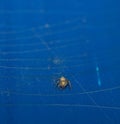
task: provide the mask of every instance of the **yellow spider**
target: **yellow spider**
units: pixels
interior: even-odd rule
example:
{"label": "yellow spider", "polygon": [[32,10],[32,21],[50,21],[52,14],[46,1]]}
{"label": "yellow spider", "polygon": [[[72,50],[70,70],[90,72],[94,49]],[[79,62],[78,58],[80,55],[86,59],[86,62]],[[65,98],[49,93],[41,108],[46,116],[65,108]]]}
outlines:
{"label": "yellow spider", "polygon": [[72,87],[70,81],[63,76],[58,79],[56,84],[58,88],[63,89],[65,89],[68,85],[71,89]]}

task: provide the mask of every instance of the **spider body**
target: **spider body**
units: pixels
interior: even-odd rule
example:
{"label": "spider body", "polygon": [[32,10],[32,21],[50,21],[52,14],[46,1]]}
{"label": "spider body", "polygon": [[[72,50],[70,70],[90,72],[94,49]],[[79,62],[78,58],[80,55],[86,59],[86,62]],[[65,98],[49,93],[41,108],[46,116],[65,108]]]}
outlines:
{"label": "spider body", "polygon": [[71,84],[69,80],[62,76],[62,77],[57,80],[57,87],[61,89],[65,89],[68,85],[71,89]]}

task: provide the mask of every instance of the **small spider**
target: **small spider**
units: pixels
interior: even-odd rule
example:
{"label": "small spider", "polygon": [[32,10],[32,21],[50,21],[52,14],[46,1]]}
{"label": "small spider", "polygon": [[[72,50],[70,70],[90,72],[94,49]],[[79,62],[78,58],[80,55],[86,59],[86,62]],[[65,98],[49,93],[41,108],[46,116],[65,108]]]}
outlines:
{"label": "small spider", "polygon": [[65,89],[68,85],[71,89],[71,84],[69,80],[62,76],[62,77],[57,80],[56,86],[61,89]]}

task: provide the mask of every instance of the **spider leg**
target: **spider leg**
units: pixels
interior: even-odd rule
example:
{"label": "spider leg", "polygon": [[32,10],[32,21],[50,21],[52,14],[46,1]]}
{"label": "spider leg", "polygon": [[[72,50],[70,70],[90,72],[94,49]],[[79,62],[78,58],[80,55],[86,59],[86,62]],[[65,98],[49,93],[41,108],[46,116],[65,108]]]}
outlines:
{"label": "spider leg", "polygon": [[58,80],[60,79],[56,80],[56,86],[59,86],[59,81],[61,80]]}
{"label": "spider leg", "polygon": [[70,81],[68,81],[69,87],[71,90],[72,88],[72,86]]}

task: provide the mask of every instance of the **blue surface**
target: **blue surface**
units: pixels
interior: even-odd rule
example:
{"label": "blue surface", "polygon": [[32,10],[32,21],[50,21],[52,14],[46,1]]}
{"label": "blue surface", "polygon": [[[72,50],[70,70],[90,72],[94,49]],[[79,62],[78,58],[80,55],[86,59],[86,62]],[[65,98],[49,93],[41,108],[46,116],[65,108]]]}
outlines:
{"label": "blue surface", "polygon": [[[13,0],[9,1],[3,0],[0,3],[0,124],[75,124],[89,124],[87,123],[96,124],[120,124],[120,82],[119,80],[120,68],[120,14],[119,1],[105,0],[98,1],[92,0],[93,1],[85,0],[68,0],[64,1],[48,0],[16,0],[18,1]],[[55,83],[61,76],[65,76],[71,82],[72,86],[71,91],[68,87],[64,90],[60,90],[56,87]]]}

